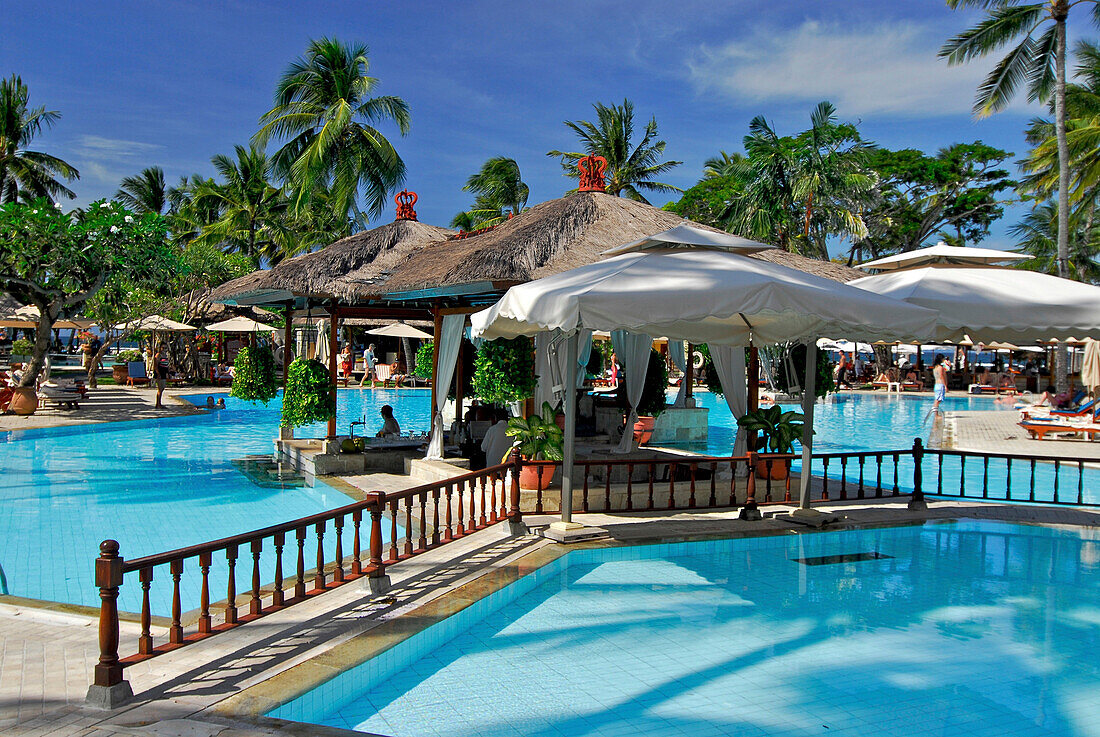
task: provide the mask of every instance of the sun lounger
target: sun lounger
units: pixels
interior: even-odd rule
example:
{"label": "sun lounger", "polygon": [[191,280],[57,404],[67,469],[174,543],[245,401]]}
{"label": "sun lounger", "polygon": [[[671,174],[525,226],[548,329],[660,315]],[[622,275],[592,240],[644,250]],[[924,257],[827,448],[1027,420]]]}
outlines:
{"label": "sun lounger", "polygon": [[1063,417],[1082,417],[1086,415],[1095,413],[1097,408],[1098,399],[1093,399],[1075,409],[1051,409],[1049,415]]}
{"label": "sun lounger", "polygon": [[75,391],[61,388],[57,386],[43,385],[38,392],[38,397],[41,401],[51,403],[57,407],[65,409],[79,409],[79,403],[82,399],[79,393]]}
{"label": "sun lounger", "polygon": [[127,377],[126,384],[130,386],[135,386],[149,383],[150,379],[146,371],[145,363],[142,361],[135,361],[127,363]]}
{"label": "sun lounger", "polygon": [[901,381],[900,388],[901,391],[923,391],[922,387],[919,383],[910,381],[902,382]]}
{"label": "sun lounger", "polygon": [[1028,432],[1032,439],[1043,440],[1047,434],[1060,434],[1064,433],[1085,434],[1091,438],[1100,433],[1100,424],[1095,423],[1081,424],[1074,424],[1065,422],[1034,420],[1024,420],[1017,424]]}
{"label": "sun lounger", "polygon": [[885,388],[887,392],[893,391],[901,393],[901,382],[874,381],[870,384],[873,389],[881,388]]}
{"label": "sun lounger", "polygon": [[392,386],[396,388],[398,384],[398,380],[394,378],[392,364],[379,363],[375,365],[375,380],[379,381],[384,389],[388,385]]}

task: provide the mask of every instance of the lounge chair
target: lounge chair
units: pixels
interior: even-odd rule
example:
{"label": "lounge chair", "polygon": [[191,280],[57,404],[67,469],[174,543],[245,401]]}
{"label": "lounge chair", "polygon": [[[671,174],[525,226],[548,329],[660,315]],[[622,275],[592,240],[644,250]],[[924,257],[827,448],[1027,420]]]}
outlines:
{"label": "lounge chair", "polygon": [[55,385],[43,384],[38,391],[38,397],[40,401],[51,403],[59,408],[66,409],[79,409],[79,403],[82,398],[75,390],[66,389]]}
{"label": "lounge chair", "polygon": [[871,389],[885,388],[887,392],[893,391],[901,393],[901,383],[896,381],[874,381],[870,383]]}
{"label": "lounge chair", "polygon": [[150,379],[146,371],[146,367],[144,361],[132,361],[127,364],[127,377],[126,384],[130,386],[135,386],[150,383]]}
{"label": "lounge chair", "polygon": [[1049,414],[1052,416],[1064,417],[1068,418],[1073,417],[1082,417],[1088,414],[1094,414],[1099,408],[1097,404],[1100,398],[1095,398],[1074,409],[1051,409]]}
{"label": "lounge chair", "polygon": [[1086,424],[1075,424],[1064,422],[1030,419],[1019,422],[1018,425],[1028,432],[1032,439],[1044,440],[1047,434],[1053,433],[1058,434],[1066,433],[1081,434],[1086,434],[1091,438],[1100,433],[1100,425],[1094,422]]}
{"label": "lounge chair", "polygon": [[900,391],[923,391],[923,387],[920,383],[912,381],[905,381],[900,383]]}
{"label": "lounge chair", "polygon": [[375,375],[374,380],[380,382],[384,389],[388,383],[393,386],[396,386],[396,382],[392,379],[392,364],[377,363],[374,370]]}

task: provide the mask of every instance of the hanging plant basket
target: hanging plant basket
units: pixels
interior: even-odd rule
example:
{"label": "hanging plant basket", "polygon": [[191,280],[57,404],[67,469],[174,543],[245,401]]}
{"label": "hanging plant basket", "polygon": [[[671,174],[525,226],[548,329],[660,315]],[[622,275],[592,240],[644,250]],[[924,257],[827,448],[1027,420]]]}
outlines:
{"label": "hanging plant basket", "polygon": [[248,401],[259,401],[266,405],[277,393],[277,380],[274,356],[270,347],[263,345],[259,346],[247,346],[240,349],[234,363],[234,376],[230,392],[230,396]]}
{"label": "hanging plant basket", "polygon": [[296,427],[329,420],[336,417],[335,387],[332,383],[328,369],[319,361],[315,359],[297,358],[289,364],[286,388],[284,392],[281,423],[282,427]]}

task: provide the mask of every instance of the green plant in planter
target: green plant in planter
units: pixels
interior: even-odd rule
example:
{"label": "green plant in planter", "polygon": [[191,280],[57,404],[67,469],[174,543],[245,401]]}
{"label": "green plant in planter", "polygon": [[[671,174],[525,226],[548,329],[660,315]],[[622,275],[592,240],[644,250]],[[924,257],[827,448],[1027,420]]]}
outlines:
{"label": "green plant in planter", "polygon": [[34,343],[27,339],[18,339],[12,342],[12,355],[29,356],[33,354],[34,350]]}
{"label": "green plant in planter", "polygon": [[115,357],[115,361],[117,364],[124,365],[133,362],[144,361],[144,357],[141,351],[136,349],[128,349],[119,352]]}
{"label": "green plant in planter", "polygon": [[563,431],[557,425],[555,419],[556,412],[549,402],[544,402],[541,414],[534,414],[527,418],[514,417],[509,419],[506,435],[515,438],[519,441],[518,449],[521,455],[531,460],[544,460],[559,461],[563,460]]}
{"label": "green plant in planter", "polygon": [[791,453],[794,440],[801,438],[804,425],[804,414],[794,411],[783,411],[779,404],[771,407],[746,412],[737,422],[739,426],[749,431],[754,431],[760,434],[760,447],[767,451],[778,453]]}
{"label": "green plant in planter", "polygon": [[287,384],[284,392],[281,425],[285,427],[297,427],[330,419],[336,416],[335,388],[332,383],[328,370],[319,360],[300,358],[293,359],[288,368]]}
{"label": "green plant in planter", "polygon": [[473,389],[476,395],[486,403],[503,405],[524,400],[533,395],[536,383],[534,372],[533,344],[529,338],[521,337],[517,339],[484,341],[478,349],[474,364]]}
{"label": "green plant in planter", "polygon": [[248,401],[259,401],[266,405],[277,393],[278,386],[276,374],[275,360],[271,348],[265,344],[256,346],[245,346],[238,352],[234,364],[234,376],[230,392],[230,396]]}
{"label": "green plant in planter", "polygon": [[[656,350],[651,350],[642,392],[637,411],[638,417],[656,417],[666,408],[666,394],[668,387],[668,372],[664,360]],[[622,406],[630,406],[626,396],[626,382],[620,379],[619,387],[616,393],[617,398]]]}

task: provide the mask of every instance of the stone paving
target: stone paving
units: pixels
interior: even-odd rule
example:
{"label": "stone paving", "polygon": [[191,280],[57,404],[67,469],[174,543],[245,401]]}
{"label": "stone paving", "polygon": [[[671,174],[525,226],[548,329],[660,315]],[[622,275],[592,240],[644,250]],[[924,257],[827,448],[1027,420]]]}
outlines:
{"label": "stone paving", "polygon": [[1021,455],[1044,455],[1087,458],[1100,460],[1100,442],[1084,440],[1079,437],[1067,438],[1052,434],[1043,440],[1032,440],[1024,429],[1019,426],[1020,414],[1014,411],[955,411],[946,413],[943,443],[945,448],[982,452],[1005,453]]}
{"label": "stone paving", "polygon": [[18,430],[109,422],[160,418],[170,416],[198,414],[206,411],[175,395],[185,394],[225,392],[227,388],[179,388],[165,390],[162,408],[155,408],[156,389],[145,387],[102,386],[89,392],[89,398],[81,401],[79,409],[71,410],[55,409],[52,405],[41,407],[32,416],[0,415],[0,432]]}

